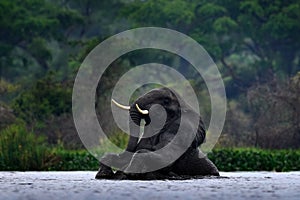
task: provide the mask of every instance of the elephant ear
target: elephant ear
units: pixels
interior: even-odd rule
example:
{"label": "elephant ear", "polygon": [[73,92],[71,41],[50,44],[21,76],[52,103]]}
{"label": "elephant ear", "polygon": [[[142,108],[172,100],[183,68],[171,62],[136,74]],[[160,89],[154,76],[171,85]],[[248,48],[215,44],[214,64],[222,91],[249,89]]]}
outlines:
{"label": "elephant ear", "polygon": [[192,147],[197,148],[203,143],[205,143],[206,137],[206,133],[205,126],[202,120],[200,115],[197,114],[199,118],[199,122],[197,132],[194,140],[192,144]]}
{"label": "elephant ear", "polygon": [[194,139],[191,145],[194,148],[198,148],[201,144],[205,142],[206,134],[205,126],[201,117],[194,109],[181,98],[180,97],[175,91],[172,91],[176,96],[178,100],[180,107],[181,113],[181,117],[185,117],[186,118],[185,123],[190,124],[190,126],[194,126],[198,121],[198,126],[196,134]]}

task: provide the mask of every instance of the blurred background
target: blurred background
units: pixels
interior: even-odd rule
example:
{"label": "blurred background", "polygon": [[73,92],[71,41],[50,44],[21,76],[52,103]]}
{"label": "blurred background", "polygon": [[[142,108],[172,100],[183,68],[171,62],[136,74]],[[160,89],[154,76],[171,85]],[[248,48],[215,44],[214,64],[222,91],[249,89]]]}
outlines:
{"label": "blurred background", "polygon": [[[84,152],[73,123],[72,114],[72,88],[77,71],[87,54],[97,45],[108,37],[131,28],[150,26],[156,26],[174,29],[190,36],[205,48],[218,66],[225,84],[228,101],[227,115],[224,129],[216,147],[216,153],[210,156],[215,163],[231,162],[231,166],[220,168],[226,170],[239,170],[264,169],[263,164],[270,166],[266,170],[281,170],[300,169],[300,141],[300,0],[243,0],[239,1],[229,0],[105,0],[98,1],[84,0],[0,0],[0,169],[9,170],[94,169],[98,162]],[[183,74],[197,90],[202,114],[206,123],[209,124],[210,102],[206,87],[202,79],[184,59],[170,53],[157,50],[146,49],[132,52],[122,56],[111,64],[100,81],[98,89],[96,107],[105,132],[111,132],[110,137],[118,146],[125,147],[128,137],[112,124],[110,105],[111,91],[119,77],[133,67],[144,63],[157,62],[172,66]],[[246,160],[240,161],[250,151],[257,168],[248,166]],[[278,157],[272,154],[272,149],[284,149]],[[291,168],[285,166],[291,153],[294,160],[290,163]],[[263,157],[261,163],[257,164],[259,157]],[[233,159],[232,148],[237,158]]]}

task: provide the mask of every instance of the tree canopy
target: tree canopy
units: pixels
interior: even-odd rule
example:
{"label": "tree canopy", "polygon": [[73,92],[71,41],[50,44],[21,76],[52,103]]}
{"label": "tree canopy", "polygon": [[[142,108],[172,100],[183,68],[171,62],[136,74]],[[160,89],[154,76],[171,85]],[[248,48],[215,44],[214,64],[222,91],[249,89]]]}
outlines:
{"label": "tree canopy", "polygon": [[[71,113],[71,97],[72,85],[77,71],[84,58],[95,46],[108,37],[125,30],[138,27],[155,26],[173,29],[186,34],[194,39],[205,48],[217,64],[222,74],[229,100],[227,121],[224,131],[223,145],[254,145],[270,148],[283,148],[275,140],[273,136],[289,132],[290,141],[286,141],[285,146],[291,145],[295,147],[300,144],[299,111],[296,106],[300,101],[296,94],[300,94],[299,79],[300,63],[300,0],[243,0],[239,1],[229,0],[107,0],[96,1],[88,0],[0,0],[0,100],[12,108],[16,117],[25,120],[30,127],[34,127],[63,119],[68,119],[68,126],[72,126]],[[98,93],[97,101],[107,102],[111,89],[121,75],[134,66],[155,61],[178,68],[190,81],[193,85],[201,86],[201,90],[196,92],[201,96],[207,96],[203,82],[199,76],[193,76],[192,69],[186,61],[168,52],[147,49],[135,51],[122,56],[111,65],[100,82],[107,89],[107,93]],[[202,104],[206,107],[205,114],[209,113],[209,98],[203,98]],[[265,128],[266,124],[276,123],[276,131]],[[272,140],[273,146],[265,142]],[[294,116],[291,120],[288,116]],[[64,126],[61,122],[58,126]]]}

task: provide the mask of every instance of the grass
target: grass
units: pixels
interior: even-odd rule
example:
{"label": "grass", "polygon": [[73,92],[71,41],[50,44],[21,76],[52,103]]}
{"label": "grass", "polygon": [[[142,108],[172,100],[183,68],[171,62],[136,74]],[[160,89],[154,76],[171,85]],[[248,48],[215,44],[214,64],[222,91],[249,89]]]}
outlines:
{"label": "grass", "polygon": [[17,125],[16,124],[12,125],[5,129],[0,132],[0,170],[39,170],[45,163],[48,152],[48,148],[46,146],[45,141],[45,137],[37,136],[33,133],[27,131],[24,124],[21,123]]}
{"label": "grass", "polygon": [[[21,123],[10,126],[0,132],[0,171],[23,171],[40,170],[49,171],[53,170],[58,171],[81,170],[97,170],[98,166],[98,160],[94,157],[86,150],[66,150],[61,147],[57,147],[51,148],[47,146],[44,137],[38,136],[27,130],[24,124]],[[267,150],[252,148],[220,148],[213,151],[207,155],[216,165],[220,171],[300,171],[300,150]],[[111,138],[114,143],[122,147],[126,146],[129,137],[123,137],[117,134]],[[104,140],[98,153],[98,157],[100,157],[107,152],[113,152],[116,150],[108,146]]]}
{"label": "grass", "polygon": [[[300,150],[267,150],[251,148],[239,148],[237,149],[217,149],[208,154],[209,159],[211,159],[216,165],[220,171],[275,171],[279,172],[286,171],[300,171]],[[90,154],[86,151],[82,150],[78,151],[66,151],[64,150],[55,152],[54,157],[59,159],[55,162],[52,162],[50,167],[43,169],[46,170],[97,170],[98,166],[98,161]]]}
{"label": "grass", "polygon": [[296,171],[300,170],[300,150],[268,150],[252,148],[236,148],[231,149],[216,149],[211,152],[208,156],[218,167],[220,171],[276,171],[280,172],[285,171]]}

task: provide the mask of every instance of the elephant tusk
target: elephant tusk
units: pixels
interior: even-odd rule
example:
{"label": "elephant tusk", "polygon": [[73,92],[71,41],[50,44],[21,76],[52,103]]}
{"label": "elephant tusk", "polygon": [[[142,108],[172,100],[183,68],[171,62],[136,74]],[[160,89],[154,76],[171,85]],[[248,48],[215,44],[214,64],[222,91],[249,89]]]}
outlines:
{"label": "elephant tusk", "polygon": [[136,107],[139,112],[143,114],[149,114],[149,111],[147,110],[142,110],[138,105],[137,103],[136,106]]}
{"label": "elephant tusk", "polygon": [[118,107],[125,110],[129,110],[130,108],[130,106],[126,106],[121,104],[117,102],[113,99],[111,101]]}

